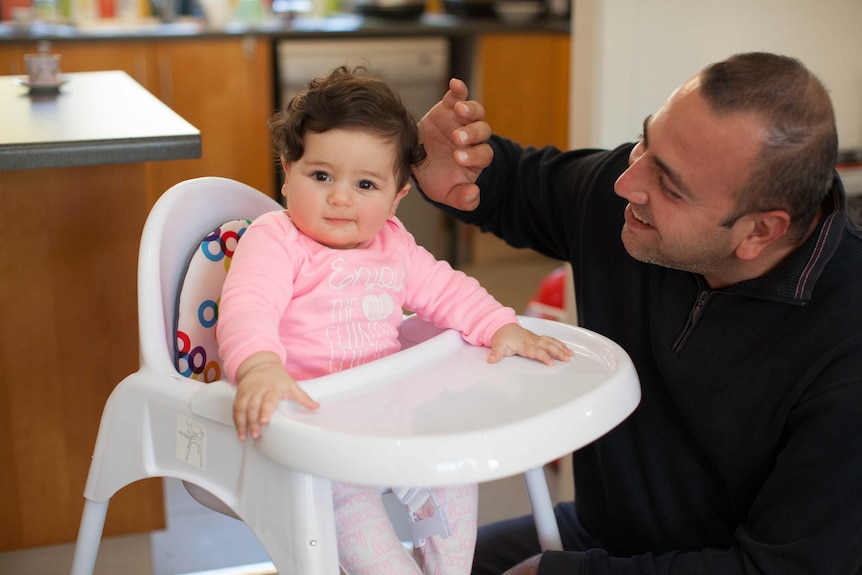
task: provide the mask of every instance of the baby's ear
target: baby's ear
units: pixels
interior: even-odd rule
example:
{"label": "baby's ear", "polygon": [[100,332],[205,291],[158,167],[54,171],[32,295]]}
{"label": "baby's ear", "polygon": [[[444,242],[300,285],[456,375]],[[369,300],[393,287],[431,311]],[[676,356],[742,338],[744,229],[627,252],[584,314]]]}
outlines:
{"label": "baby's ear", "polygon": [[408,182],[402,189],[397,192],[390,211],[389,217],[393,217],[396,213],[397,207],[402,198],[406,196],[412,185]]}
{"label": "baby's ear", "polygon": [[285,198],[287,198],[287,183],[289,171],[292,163],[287,161],[282,155],[281,160],[281,164],[284,174],[284,181],[281,188],[281,195]]}

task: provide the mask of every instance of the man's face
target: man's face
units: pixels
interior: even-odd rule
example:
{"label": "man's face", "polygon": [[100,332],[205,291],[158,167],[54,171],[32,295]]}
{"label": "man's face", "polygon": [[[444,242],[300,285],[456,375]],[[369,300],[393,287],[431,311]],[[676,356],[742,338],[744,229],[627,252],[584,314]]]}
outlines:
{"label": "man's face", "polygon": [[628,169],[619,177],[615,185],[616,193],[630,202],[626,208],[622,239],[629,254],[640,261],[703,274],[711,285],[719,285],[733,270],[736,260],[734,252],[744,233],[740,226],[725,227],[721,224],[734,213],[737,192],[749,181],[766,132],[764,121],[754,114],[734,114],[719,116],[712,111],[700,91],[695,77],[673,94],[659,111],[645,120],[642,139],[631,152]]}

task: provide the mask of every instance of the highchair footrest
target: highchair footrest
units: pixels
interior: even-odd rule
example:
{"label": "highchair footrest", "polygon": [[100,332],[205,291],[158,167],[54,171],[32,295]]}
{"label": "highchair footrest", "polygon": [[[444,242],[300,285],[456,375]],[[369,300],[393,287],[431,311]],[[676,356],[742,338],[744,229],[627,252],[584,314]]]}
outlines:
{"label": "highchair footrest", "polygon": [[434,508],[431,516],[420,520],[415,513],[409,513],[410,520],[408,525],[413,543],[415,549],[423,546],[427,538],[434,536],[438,536],[444,539],[448,538],[451,534],[450,526],[444,510],[440,508],[435,496],[431,493],[429,499],[432,503]]}

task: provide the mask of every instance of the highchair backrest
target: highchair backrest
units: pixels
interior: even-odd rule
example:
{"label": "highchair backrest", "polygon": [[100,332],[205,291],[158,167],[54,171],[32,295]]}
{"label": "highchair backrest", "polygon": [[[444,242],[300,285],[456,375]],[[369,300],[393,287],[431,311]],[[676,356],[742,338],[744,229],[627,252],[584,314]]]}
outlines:
{"label": "highchair backrest", "polygon": [[165,192],[154,206],[147,220],[142,236],[138,267],[139,340],[142,366],[166,374],[176,374],[176,322],[180,289],[193,253],[198,250],[204,237],[225,222],[235,219],[251,220],[266,212],[282,208],[277,202],[254,188],[230,179],[215,177],[205,177],[180,182]]}

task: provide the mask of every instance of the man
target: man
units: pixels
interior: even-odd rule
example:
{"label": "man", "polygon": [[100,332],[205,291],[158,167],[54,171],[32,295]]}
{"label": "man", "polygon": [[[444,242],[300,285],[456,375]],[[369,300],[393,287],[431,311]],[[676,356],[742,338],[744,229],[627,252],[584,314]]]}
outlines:
{"label": "man", "polygon": [[741,54],[707,67],[672,94],[660,110],[644,121],[642,140],[609,151],[530,149],[491,135],[480,104],[466,100],[466,86],[453,79],[448,94],[421,121],[429,162],[414,174],[423,192],[459,218],[498,235],[511,244],[571,262],[574,272],[579,323],[620,343],[632,357],[641,379],[642,404],[616,429],[573,455],[577,500],[555,509],[566,551],[541,554],[530,517],[488,526],[480,532],[473,574],[720,574],[757,573],[862,574],[862,232],[848,221],[843,186],[834,169],[838,141],[830,99],[819,81],[795,59],[763,53]]}

